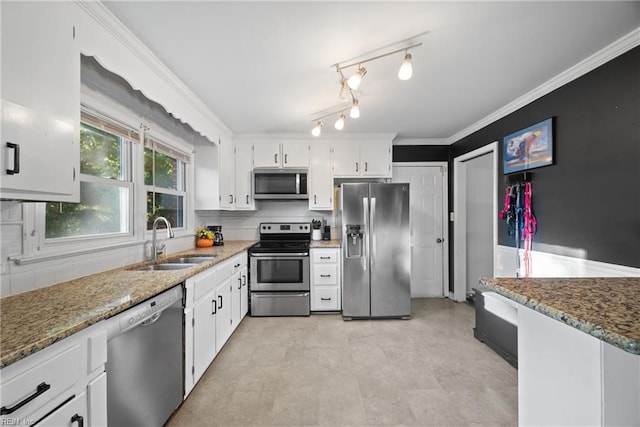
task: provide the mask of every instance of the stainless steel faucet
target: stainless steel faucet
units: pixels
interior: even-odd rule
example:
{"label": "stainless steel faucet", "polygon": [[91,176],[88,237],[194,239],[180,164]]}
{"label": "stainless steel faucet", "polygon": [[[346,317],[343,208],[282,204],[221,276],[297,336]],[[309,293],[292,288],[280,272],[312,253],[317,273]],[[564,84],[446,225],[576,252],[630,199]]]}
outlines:
{"label": "stainless steel faucet", "polygon": [[152,259],[156,263],[158,254],[162,254],[165,248],[165,244],[162,242],[158,245],[157,238],[157,224],[161,221],[166,224],[167,232],[167,238],[174,238],[174,234],[170,223],[165,217],[159,216],[154,220],[152,228]]}

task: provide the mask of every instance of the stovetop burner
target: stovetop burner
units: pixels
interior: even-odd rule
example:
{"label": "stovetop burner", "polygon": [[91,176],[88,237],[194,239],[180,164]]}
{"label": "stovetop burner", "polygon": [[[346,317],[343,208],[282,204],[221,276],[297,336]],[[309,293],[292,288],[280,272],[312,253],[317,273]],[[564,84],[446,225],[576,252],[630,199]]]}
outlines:
{"label": "stovetop burner", "polygon": [[260,232],[260,242],[250,249],[250,253],[291,253],[304,251],[308,251],[309,247],[311,225],[308,223],[261,223],[259,228]]}

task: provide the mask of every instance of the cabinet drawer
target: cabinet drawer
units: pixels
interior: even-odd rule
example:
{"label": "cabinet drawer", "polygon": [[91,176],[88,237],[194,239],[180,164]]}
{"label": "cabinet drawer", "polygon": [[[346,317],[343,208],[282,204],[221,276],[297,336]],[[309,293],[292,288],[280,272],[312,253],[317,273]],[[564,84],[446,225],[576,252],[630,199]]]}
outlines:
{"label": "cabinet drawer", "polygon": [[63,405],[38,423],[40,426],[63,427],[76,427],[88,425],[87,408],[87,403],[85,394],[83,393]]}
{"label": "cabinet drawer", "polygon": [[336,251],[313,251],[313,263],[337,263],[338,259],[338,253],[337,249]]}
{"label": "cabinet drawer", "polygon": [[313,285],[338,285],[337,265],[315,265],[313,271],[313,279],[312,281]]}
{"label": "cabinet drawer", "polygon": [[216,268],[215,266],[198,274],[189,279],[187,286],[188,289],[191,285],[190,280],[193,284],[193,300],[188,300],[188,303],[192,303],[197,302],[200,298],[209,293],[215,289],[216,281]]}
{"label": "cabinet drawer", "polygon": [[317,311],[333,311],[340,310],[338,298],[338,287],[328,288],[314,289],[312,293],[313,295],[312,310]]}
{"label": "cabinet drawer", "polygon": [[217,270],[217,283],[220,283],[228,278],[232,275],[234,270],[234,266],[237,262],[234,264],[233,259],[230,259],[216,266]]}
{"label": "cabinet drawer", "polygon": [[38,409],[38,413],[46,413],[65,401],[69,397],[63,393],[78,382],[81,374],[81,350],[78,344],[73,346],[41,363],[31,367],[18,375],[8,380],[4,377],[0,389],[1,403],[4,413],[1,419],[20,419],[27,418],[34,411]]}

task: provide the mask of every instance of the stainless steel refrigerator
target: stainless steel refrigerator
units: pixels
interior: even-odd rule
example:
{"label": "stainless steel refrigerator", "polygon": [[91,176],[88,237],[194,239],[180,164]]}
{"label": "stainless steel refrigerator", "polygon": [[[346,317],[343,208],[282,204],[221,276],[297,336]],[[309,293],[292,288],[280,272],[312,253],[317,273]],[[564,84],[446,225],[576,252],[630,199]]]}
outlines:
{"label": "stainless steel refrigerator", "polygon": [[343,306],[342,315],[345,320],[368,318],[409,318],[411,314],[410,304],[410,258],[409,199],[409,184],[381,183],[343,183],[340,192],[339,219],[342,232],[342,258],[343,264],[342,290]]}

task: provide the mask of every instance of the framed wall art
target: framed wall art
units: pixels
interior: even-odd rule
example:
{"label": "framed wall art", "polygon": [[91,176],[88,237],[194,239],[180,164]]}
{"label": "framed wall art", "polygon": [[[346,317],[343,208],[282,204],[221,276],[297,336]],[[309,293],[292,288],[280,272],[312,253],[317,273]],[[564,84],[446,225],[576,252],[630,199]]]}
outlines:
{"label": "framed wall art", "polygon": [[550,118],[504,137],[503,143],[504,175],[549,165],[553,164],[553,118]]}

